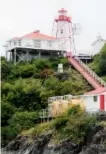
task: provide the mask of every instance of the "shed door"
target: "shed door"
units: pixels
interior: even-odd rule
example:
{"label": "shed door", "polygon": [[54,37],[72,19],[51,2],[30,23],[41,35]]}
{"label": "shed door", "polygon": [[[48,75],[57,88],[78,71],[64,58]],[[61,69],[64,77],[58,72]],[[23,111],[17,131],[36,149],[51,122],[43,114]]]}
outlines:
{"label": "shed door", "polygon": [[103,110],[104,112],[105,108],[105,96],[104,95],[100,95],[100,110]]}

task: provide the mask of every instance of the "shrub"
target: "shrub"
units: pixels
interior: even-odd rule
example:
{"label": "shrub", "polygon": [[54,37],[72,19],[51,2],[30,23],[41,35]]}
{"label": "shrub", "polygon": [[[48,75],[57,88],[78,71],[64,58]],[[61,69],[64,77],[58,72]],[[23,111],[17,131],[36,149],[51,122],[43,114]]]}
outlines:
{"label": "shrub", "polygon": [[44,123],[38,124],[34,127],[28,130],[22,132],[22,135],[26,135],[34,137],[32,136],[38,136],[52,129],[52,122],[48,122],[50,123]]}
{"label": "shrub", "polygon": [[58,130],[63,127],[65,127],[68,120],[68,117],[61,116],[61,117],[56,118],[53,123],[54,128],[57,130]]}
{"label": "shrub", "polygon": [[25,111],[23,112],[16,112],[9,121],[10,127],[13,127],[14,129],[17,128],[19,132],[23,130],[24,130],[28,129],[32,127],[37,123],[38,117],[38,113],[36,112],[29,112]]}
{"label": "shrub", "polygon": [[72,105],[72,106],[69,110],[68,108],[67,115],[67,116],[76,115],[80,115],[84,113],[81,108],[80,105]]}
{"label": "shrub", "polygon": [[37,59],[32,62],[35,64],[35,65],[37,69],[37,71],[47,69],[51,67],[51,64],[49,60],[47,59]]}
{"label": "shrub", "polygon": [[2,126],[6,126],[8,123],[8,121],[15,112],[16,110],[16,108],[8,102],[6,102],[2,100],[1,105],[1,114],[2,112],[1,117],[1,124]]}
{"label": "shrub", "polygon": [[5,141],[9,140],[7,141],[9,141],[13,139],[18,135],[19,131],[17,128],[18,127],[13,127],[8,126],[4,127],[1,127],[1,136],[2,142]]}
{"label": "shrub", "polygon": [[52,69],[45,69],[40,72],[40,77],[43,78],[47,78],[54,73]]}
{"label": "shrub", "polygon": [[41,99],[40,94],[42,91],[43,93],[43,89],[44,89],[41,84],[41,80],[31,78],[29,79],[21,79],[14,81],[16,82],[10,83],[4,83],[2,87],[2,97],[5,97],[7,101],[11,102],[11,104],[12,104],[18,108],[18,109],[31,111],[36,110],[37,110],[43,107],[45,108],[47,105],[41,102],[42,97]]}
{"label": "shrub", "polygon": [[100,125],[104,127],[106,127],[106,121],[103,121],[99,122]]}
{"label": "shrub", "polygon": [[21,77],[26,78],[31,77],[34,73],[36,69],[34,66],[35,65],[29,64],[23,64],[25,65],[21,65],[18,67],[20,74]]}
{"label": "shrub", "polygon": [[84,142],[84,139],[88,132],[90,127],[94,124],[96,123],[96,119],[95,116],[85,115],[84,114],[79,116],[74,115],[70,117],[68,123],[67,121],[67,125],[64,132],[65,134],[66,132],[68,137],[69,135],[71,139],[75,142],[79,144],[79,143]]}
{"label": "shrub", "polygon": [[69,138],[70,139],[74,142],[78,144],[81,144],[79,143],[84,142],[84,139],[88,132],[90,127],[96,123],[96,117],[94,116],[88,115],[82,111],[79,105],[74,105],[76,106],[72,106],[72,108],[71,108],[65,113],[60,117],[56,118],[53,123],[54,129],[55,129],[54,134],[54,138],[53,136],[54,140],[56,138],[58,142],[65,139],[65,138]]}
{"label": "shrub", "polygon": [[58,117],[55,119],[53,124],[55,129],[57,129],[57,130],[63,127],[65,127],[68,121],[71,116],[78,116],[83,114],[84,113],[81,109],[79,105],[74,105],[64,113],[59,117]]}

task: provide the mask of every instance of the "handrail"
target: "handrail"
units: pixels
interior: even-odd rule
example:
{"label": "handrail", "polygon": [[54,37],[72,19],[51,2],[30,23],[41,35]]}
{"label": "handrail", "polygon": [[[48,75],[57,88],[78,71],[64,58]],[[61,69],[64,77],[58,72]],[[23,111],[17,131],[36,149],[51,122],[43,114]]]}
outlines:
{"label": "handrail", "polygon": [[93,76],[94,80],[95,78],[98,82],[99,80],[99,82],[102,86],[106,87],[106,82],[104,81],[94,72],[86,65],[77,57],[75,58],[81,65],[82,66]]}
{"label": "handrail", "polygon": [[[57,117],[55,116],[57,115],[53,116],[51,109],[47,108],[48,109],[41,109],[39,112],[39,118],[44,119],[42,118],[46,118]],[[91,108],[87,109],[85,106],[85,113],[89,114],[93,114],[104,113],[105,114],[105,111],[102,111],[98,108]],[[106,116],[106,115],[103,115],[105,116]]]}

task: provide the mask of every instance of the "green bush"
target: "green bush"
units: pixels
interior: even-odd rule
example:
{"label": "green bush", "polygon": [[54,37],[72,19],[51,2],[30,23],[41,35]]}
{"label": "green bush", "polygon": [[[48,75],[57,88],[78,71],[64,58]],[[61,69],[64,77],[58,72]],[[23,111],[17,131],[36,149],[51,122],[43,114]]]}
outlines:
{"label": "green bush", "polygon": [[66,124],[71,116],[78,116],[83,114],[84,113],[81,109],[79,105],[75,105],[73,106],[64,113],[59,117],[57,117],[54,121],[53,125],[55,129],[59,129],[66,126]]}
{"label": "green bush", "polygon": [[16,108],[8,102],[7,102],[3,100],[2,99],[1,106],[1,124],[2,126],[6,126],[8,123],[8,121],[15,112],[16,110]]}
{"label": "green bush", "polygon": [[9,121],[9,123],[10,127],[11,127],[18,130],[20,133],[20,131],[28,129],[32,127],[37,123],[38,119],[38,113],[36,112],[29,112],[26,111],[22,112],[16,112]]}
{"label": "green bush", "polygon": [[93,63],[91,64],[91,68],[95,71],[96,71],[97,74],[101,75],[105,75],[106,73],[106,43],[101,50],[100,53],[95,56],[94,57]]}
{"label": "green bush", "polygon": [[64,133],[69,134],[66,136],[70,136],[71,139],[75,142],[79,144],[79,143],[84,142],[84,139],[88,132],[90,127],[94,124],[96,123],[96,118],[93,116],[83,114],[79,116],[74,115],[70,117],[68,123],[67,121],[67,125],[65,129]]}
{"label": "green bush", "polygon": [[[43,95],[40,94],[44,92],[45,91],[46,91],[45,87],[44,89],[41,82],[39,79],[35,79],[32,78],[28,79],[21,79],[14,81],[16,82],[11,83],[7,83],[5,82],[2,87],[2,97],[5,97],[7,101],[11,102],[11,104],[12,104],[18,108],[18,109],[31,111],[36,110],[43,108],[44,108],[48,105],[41,101],[42,99],[43,101]],[[47,95],[48,96],[49,92]]]}
{"label": "green bush", "polygon": [[56,90],[59,84],[59,81],[56,77],[53,76],[49,77],[49,78],[45,80],[44,84],[45,88],[46,86],[48,90],[52,90],[50,89],[55,90]]}
{"label": "green bush", "polygon": [[28,64],[20,65],[18,66],[19,72],[21,77],[26,78],[31,77],[34,73],[35,71],[36,73],[36,67],[33,65],[29,63]]}
{"label": "green bush", "polygon": [[23,135],[28,135],[33,137],[34,136],[38,136],[52,129],[52,122],[48,122],[50,123],[43,123],[39,124],[32,128],[26,131],[22,132]]}
{"label": "green bush", "polygon": [[7,80],[9,75],[10,75],[11,71],[11,70],[13,66],[11,63],[7,62],[5,58],[2,57],[1,60],[1,80]]}
{"label": "green bush", "polygon": [[61,58],[60,61],[61,65],[62,63],[64,67],[68,67],[69,66],[69,62],[68,62],[67,58]]}
{"label": "green bush", "polygon": [[96,123],[96,118],[95,116],[91,116],[84,113],[78,105],[71,107],[66,113],[65,113],[60,117],[56,118],[53,123],[54,129],[55,129],[54,133],[54,137],[53,138],[59,141],[66,139],[64,138],[68,138],[70,139],[74,142],[80,144],[82,142],[84,142],[84,139],[87,134],[89,130],[89,126],[90,127],[94,124]]}
{"label": "green bush", "polygon": [[99,58],[98,69],[99,67],[100,72],[102,75],[106,74],[106,44],[105,44],[101,51]]}
{"label": "green bush", "polygon": [[9,140],[7,141],[9,141],[15,138],[18,134],[19,133],[19,129],[16,127],[7,126],[5,127],[1,127],[1,138],[2,142],[5,141]]}
{"label": "green bush", "polygon": [[67,116],[76,115],[80,115],[84,113],[81,109],[80,105],[73,105],[69,110],[68,108],[67,115]]}
{"label": "green bush", "polygon": [[68,120],[68,117],[64,116],[62,116],[57,118],[56,118],[53,123],[54,128],[57,130],[58,130],[63,127],[65,127]]}
{"label": "green bush", "polygon": [[47,59],[37,59],[33,61],[33,65],[34,63],[36,67],[38,72],[40,71],[38,70],[42,70],[46,69],[51,68],[51,64],[49,60]]}

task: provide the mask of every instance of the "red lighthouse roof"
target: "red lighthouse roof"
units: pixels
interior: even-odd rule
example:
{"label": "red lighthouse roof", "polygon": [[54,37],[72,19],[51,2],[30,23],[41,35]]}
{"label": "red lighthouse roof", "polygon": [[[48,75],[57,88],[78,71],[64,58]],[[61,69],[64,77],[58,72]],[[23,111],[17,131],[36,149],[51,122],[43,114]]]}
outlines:
{"label": "red lighthouse roof", "polygon": [[57,12],[62,13],[68,13],[66,12],[68,11],[63,8]]}
{"label": "red lighthouse roof", "polygon": [[66,11],[63,7],[62,9],[58,11],[58,15],[59,14],[57,18],[54,20],[57,22],[63,21],[67,22],[71,22],[71,17],[67,16],[67,9]]}

